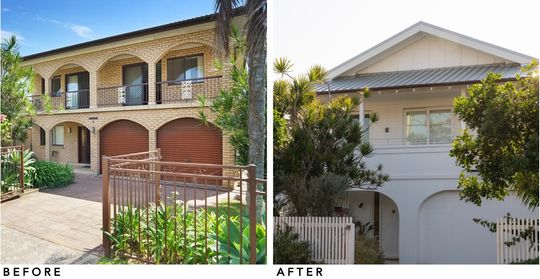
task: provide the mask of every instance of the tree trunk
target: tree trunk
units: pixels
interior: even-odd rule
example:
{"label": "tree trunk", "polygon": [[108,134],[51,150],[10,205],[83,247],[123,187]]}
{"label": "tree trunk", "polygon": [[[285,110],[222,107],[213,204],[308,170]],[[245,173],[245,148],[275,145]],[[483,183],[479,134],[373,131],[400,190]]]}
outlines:
{"label": "tree trunk", "polygon": [[250,90],[248,102],[248,116],[249,152],[248,156],[250,164],[256,164],[256,174],[258,178],[264,178],[266,142],[266,57],[266,50],[261,51],[253,51],[253,55],[248,59],[249,75],[249,84]]}

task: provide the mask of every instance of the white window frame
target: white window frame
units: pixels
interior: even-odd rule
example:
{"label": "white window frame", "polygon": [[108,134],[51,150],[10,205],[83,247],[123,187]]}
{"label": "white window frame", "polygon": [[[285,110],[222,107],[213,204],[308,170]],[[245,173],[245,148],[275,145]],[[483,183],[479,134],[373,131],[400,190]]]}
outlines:
{"label": "white window frame", "polygon": [[[63,146],[65,141],[65,130],[63,125],[56,125],[58,126],[54,126],[52,130],[52,145],[55,146]],[[57,129],[61,129],[62,132],[61,143],[60,143],[58,138],[57,137]]]}
{"label": "white window frame", "polygon": [[[407,145],[421,146],[424,145],[448,145],[452,143],[430,143],[431,138],[430,129],[430,115],[431,111],[438,111],[445,110],[450,111],[451,139],[455,133],[455,123],[453,107],[443,106],[445,107],[432,107],[412,108],[408,108],[403,110],[403,133],[404,143]],[[413,144],[409,143],[408,139],[407,130],[407,112],[425,112],[427,120],[427,130],[428,136],[425,144]]]}

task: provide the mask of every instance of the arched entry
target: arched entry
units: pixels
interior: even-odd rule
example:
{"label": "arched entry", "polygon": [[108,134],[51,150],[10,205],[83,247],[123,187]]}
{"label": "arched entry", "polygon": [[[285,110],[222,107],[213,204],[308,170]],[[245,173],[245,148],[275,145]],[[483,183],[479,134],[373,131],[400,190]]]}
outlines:
{"label": "arched entry", "polygon": [[[103,155],[108,156],[113,156],[148,151],[149,147],[148,130],[140,124],[127,120],[119,120],[108,124],[100,130],[100,159]],[[100,171],[101,169],[101,162],[100,164]]]}
{"label": "arched entry", "polygon": [[374,191],[348,191],[346,195],[348,214],[353,217],[354,222],[359,221],[365,225],[368,223],[374,226],[374,230],[369,233],[367,237],[375,237],[379,239],[379,245],[383,252],[386,262],[394,263],[399,261],[399,212],[396,203],[389,197],[382,193]]}
{"label": "arched entry", "polygon": [[168,122],[158,129],[157,134],[157,147],[161,149],[162,161],[168,161],[194,163],[217,164],[222,164],[222,133],[220,129],[211,124],[205,125],[199,120],[192,118],[182,118]]}

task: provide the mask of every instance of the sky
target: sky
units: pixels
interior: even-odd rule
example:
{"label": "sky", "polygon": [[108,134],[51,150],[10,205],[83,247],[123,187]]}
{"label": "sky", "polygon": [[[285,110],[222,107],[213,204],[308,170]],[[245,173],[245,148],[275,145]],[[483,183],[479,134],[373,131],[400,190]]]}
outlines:
{"label": "sky", "polygon": [[83,42],[146,28],[213,13],[214,7],[214,0],[198,0],[194,1],[180,0],[87,0],[83,1],[33,0],[1,0],[1,27],[2,38],[15,33],[20,43],[20,52],[23,56]]}
{"label": "sky", "polygon": [[470,0],[432,1],[410,0],[405,1],[375,0],[366,1],[352,0],[335,0],[331,1],[311,0],[275,0],[273,7],[273,52],[275,57],[288,57],[294,63],[294,74],[305,73],[310,66],[320,64],[329,70],[416,23],[422,21],[534,57],[540,57],[540,0],[503,0]]}

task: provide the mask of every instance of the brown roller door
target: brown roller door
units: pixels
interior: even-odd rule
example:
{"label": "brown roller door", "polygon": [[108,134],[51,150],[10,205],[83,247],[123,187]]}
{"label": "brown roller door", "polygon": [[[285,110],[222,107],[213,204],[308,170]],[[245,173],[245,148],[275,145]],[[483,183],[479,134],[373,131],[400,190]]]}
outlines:
{"label": "brown roller door", "polygon": [[127,154],[148,151],[149,145],[148,134],[148,130],[139,124],[126,120],[119,120],[109,124],[102,129],[100,133],[100,159],[102,155],[111,156]]}
{"label": "brown roller door", "polygon": [[161,127],[157,133],[157,147],[161,148],[162,160],[167,161],[195,163],[216,164],[222,165],[222,133],[220,129],[210,124],[207,126],[202,124],[199,120],[191,118],[183,118],[169,122]]}

